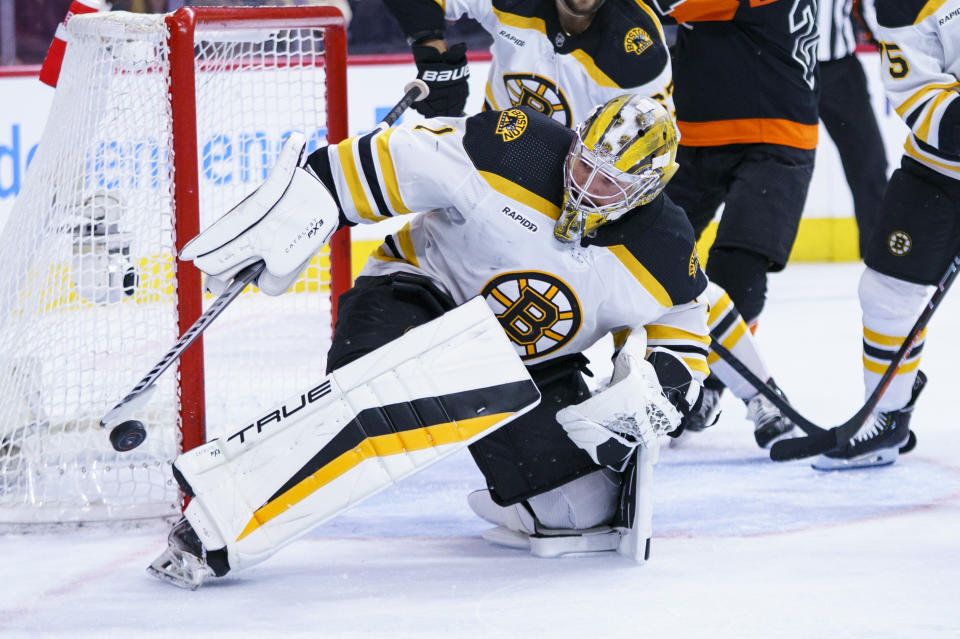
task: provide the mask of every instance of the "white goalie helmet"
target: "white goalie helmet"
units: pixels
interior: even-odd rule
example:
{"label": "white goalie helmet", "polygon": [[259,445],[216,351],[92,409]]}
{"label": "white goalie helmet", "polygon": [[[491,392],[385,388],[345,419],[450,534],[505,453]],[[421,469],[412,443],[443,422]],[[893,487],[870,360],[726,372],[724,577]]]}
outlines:
{"label": "white goalie helmet", "polygon": [[564,198],[562,211],[553,231],[560,241],[572,242],[592,233],[601,225],[617,220],[634,207],[649,203],[660,193],[677,170],[676,156],[678,133],[673,119],[663,106],[649,98],[627,93],[595,108],[577,128],[564,167]]}

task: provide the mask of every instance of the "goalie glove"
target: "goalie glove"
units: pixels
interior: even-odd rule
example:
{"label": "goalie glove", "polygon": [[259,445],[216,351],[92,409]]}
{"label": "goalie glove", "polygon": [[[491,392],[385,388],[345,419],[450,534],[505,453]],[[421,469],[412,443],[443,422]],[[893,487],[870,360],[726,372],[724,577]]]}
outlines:
{"label": "goalie glove", "polygon": [[557,411],[556,418],[573,442],[588,453],[595,463],[619,471],[623,470],[636,446],[653,447],[661,434],[668,434],[679,428],[683,416],[663,393],[653,365],[638,355],[638,349],[625,347],[617,356],[610,386],[585,401]]}
{"label": "goalie glove", "polygon": [[333,197],[319,179],[300,166],[306,140],[301,133],[292,133],[286,141],[272,170],[262,185],[217,221],[190,241],[180,253],[180,260],[190,261],[207,275],[207,288],[213,292],[223,288],[244,267],[262,260],[266,267],[257,280],[257,286],[267,295],[281,295],[296,281],[314,255],[324,246],[339,225],[339,209]]}
{"label": "goalie glove", "polygon": [[418,78],[426,83],[429,89],[428,97],[420,101],[413,103],[412,107],[425,117],[462,116],[469,91],[469,69],[466,56],[466,44],[459,43],[442,52],[430,45],[414,45],[412,49],[418,72]]}
{"label": "goalie glove", "polygon": [[699,410],[702,399],[702,384],[694,377],[690,368],[678,355],[664,348],[653,348],[646,359],[652,365],[663,393],[669,402],[679,411],[683,418],[678,428],[667,434],[673,437],[679,436],[683,430],[684,423],[687,416]]}

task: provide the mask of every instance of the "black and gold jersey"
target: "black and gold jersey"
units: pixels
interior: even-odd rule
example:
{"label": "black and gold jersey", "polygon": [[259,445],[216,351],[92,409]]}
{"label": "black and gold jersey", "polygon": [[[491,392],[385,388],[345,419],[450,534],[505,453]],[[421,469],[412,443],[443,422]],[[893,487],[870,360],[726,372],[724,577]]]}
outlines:
{"label": "black and gold jersey", "polygon": [[351,138],[312,153],[308,164],[336,196],[344,218],[351,223],[373,222],[405,213],[426,211],[384,241],[365,266],[362,275],[380,275],[401,271],[423,274],[438,282],[459,304],[479,294],[486,299],[524,360],[532,363],[583,351],[606,334],[623,327],[657,327],[658,344],[675,350],[702,379],[707,373],[706,358],[709,341],[706,322],[706,305],[700,298],[707,283],[696,257],[693,231],[684,214],[663,195],[579,244],[562,244],[552,234],[563,199],[563,166],[573,132],[530,108],[513,108],[502,111],[488,111],[469,118],[440,118]]}
{"label": "black and gold jersey", "polygon": [[477,20],[493,38],[491,66],[484,97],[485,109],[496,110],[517,106],[527,106],[547,115],[570,128],[583,120],[592,108],[628,91],[657,99],[672,113],[672,82],[670,60],[659,19],[642,0],[606,0],[587,30],[579,34],[566,34],[561,27],[553,0],[388,0],[386,4],[397,17],[408,36],[442,32],[444,17],[453,21],[465,15]]}
{"label": "black and gold jersey", "polygon": [[863,14],[881,47],[882,75],[886,91],[891,103],[910,129],[905,145],[905,154],[931,169],[955,179],[960,179],[960,0],[876,0],[875,7],[866,2]]}
{"label": "black and gold jersey", "polygon": [[716,146],[739,143],[773,143],[804,149],[814,149],[817,143],[819,86],[817,60],[818,49],[817,0],[650,0],[661,13],[681,23],[673,63],[676,86],[674,97],[682,146]]}

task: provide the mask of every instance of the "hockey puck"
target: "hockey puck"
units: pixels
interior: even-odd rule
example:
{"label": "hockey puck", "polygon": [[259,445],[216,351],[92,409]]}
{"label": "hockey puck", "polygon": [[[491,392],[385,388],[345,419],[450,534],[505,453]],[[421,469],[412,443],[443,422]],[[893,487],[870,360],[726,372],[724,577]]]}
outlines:
{"label": "hockey puck", "polygon": [[111,430],[109,437],[112,445],[115,450],[121,452],[129,451],[141,445],[145,440],[147,435],[145,427],[143,423],[137,420],[129,420],[118,425]]}

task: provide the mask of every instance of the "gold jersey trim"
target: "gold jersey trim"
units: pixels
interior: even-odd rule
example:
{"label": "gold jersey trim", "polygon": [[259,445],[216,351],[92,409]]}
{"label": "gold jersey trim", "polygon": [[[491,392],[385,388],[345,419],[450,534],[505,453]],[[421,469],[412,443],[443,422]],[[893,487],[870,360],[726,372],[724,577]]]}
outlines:
{"label": "gold jersey trim", "polygon": [[531,29],[542,33],[545,37],[547,33],[544,20],[536,17],[527,17],[502,11],[494,7],[491,7],[499,22],[505,25],[521,29]]}
{"label": "gold jersey trim", "polygon": [[544,198],[512,181],[497,174],[490,172],[478,170],[480,175],[492,189],[537,211],[555,221],[559,219],[560,207]]}
{"label": "gold jersey trim", "polygon": [[614,255],[634,276],[641,285],[661,306],[669,308],[674,305],[670,296],[663,286],[629,250],[625,245],[613,245],[607,247]]}
{"label": "gold jersey trim", "polygon": [[947,90],[960,88],[960,81],[952,83],[936,84],[926,85],[920,88],[899,106],[895,110],[901,118],[905,118],[907,114],[917,102],[921,100],[927,93],[938,90]]}
{"label": "gold jersey trim", "polygon": [[937,12],[948,0],[928,0],[928,1],[918,15],[913,25],[918,25],[926,19]]}

